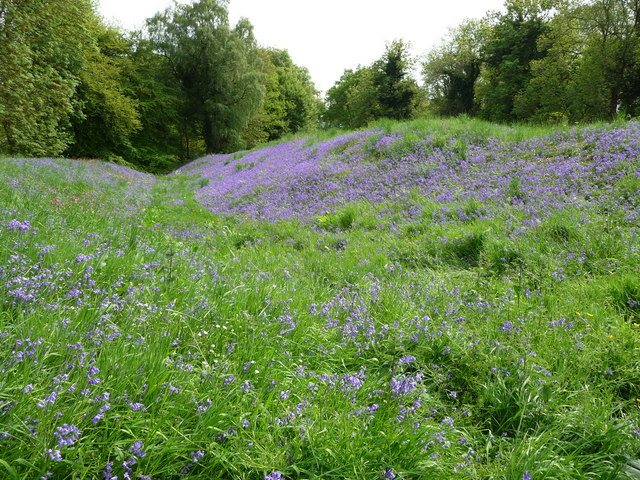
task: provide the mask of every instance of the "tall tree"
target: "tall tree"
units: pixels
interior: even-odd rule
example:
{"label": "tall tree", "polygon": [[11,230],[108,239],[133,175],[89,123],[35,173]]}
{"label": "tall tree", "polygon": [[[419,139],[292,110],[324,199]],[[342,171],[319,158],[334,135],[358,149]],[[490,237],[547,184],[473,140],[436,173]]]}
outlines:
{"label": "tall tree", "polygon": [[66,153],[76,157],[98,157],[109,160],[131,157],[133,146],[130,139],[141,127],[138,110],[138,103],[128,88],[128,76],[133,68],[131,56],[132,52],[132,43],[123,36],[121,32],[114,28],[104,26],[96,18],[89,24],[95,41],[85,47],[86,67],[80,72],[77,96],[80,110],[73,120],[74,141]]}
{"label": "tall tree", "polygon": [[188,5],[176,5],[148,20],[147,25],[151,41],[155,48],[169,59],[185,95],[185,109],[189,116],[188,122],[195,122],[201,130],[207,153],[231,151],[241,145],[241,134],[251,116],[260,105],[264,92],[259,54],[250,23],[242,18],[234,28],[229,27],[227,8],[228,0],[200,0]]}
{"label": "tall tree", "polygon": [[75,109],[74,97],[81,70],[85,67],[84,48],[93,41],[87,23],[94,15],[91,0],[0,0],[0,149],[10,154],[20,153],[35,156],[58,155],[71,143],[72,137],[69,127],[69,120]]}
{"label": "tall tree", "polygon": [[599,116],[596,112],[601,109],[606,117],[612,118],[620,111],[639,112],[640,88],[638,78],[640,78],[640,0],[594,0],[576,11],[583,24],[584,31],[588,36],[576,84],[590,88],[575,88],[576,101],[585,100],[590,90],[597,95],[598,105],[593,109],[583,111],[581,116],[578,112],[580,107],[579,103],[574,103],[577,117],[587,119]]}
{"label": "tall tree", "polygon": [[441,115],[473,114],[476,108],[475,95],[475,84],[481,70],[481,49],[489,30],[488,23],[484,20],[468,20],[449,32],[448,38],[428,54],[422,66],[422,74],[432,108]]}
{"label": "tall tree", "polygon": [[518,118],[543,122],[550,121],[555,122],[573,120],[571,109],[572,97],[571,86],[583,56],[583,34],[580,23],[575,16],[576,7],[575,2],[567,2],[558,6],[558,10],[548,24],[549,28],[538,40],[538,49],[545,52],[545,56],[539,59],[532,60],[530,64],[531,78],[523,90],[517,93],[514,102],[514,111]]}
{"label": "tall tree", "polygon": [[387,45],[383,56],[373,64],[372,68],[374,72],[374,84],[378,94],[379,111],[376,116],[397,119],[408,119],[413,115],[419,99],[420,91],[416,82],[410,75],[414,62],[409,53],[409,45],[401,40],[395,40]]}
{"label": "tall tree", "polygon": [[506,0],[506,13],[496,14],[491,34],[483,48],[484,67],[476,88],[476,93],[481,104],[481,115],[489,120],[503,122],[518,119],[518,111],[514,108],[516,96],[526,89],[531,77],[531,62],[543,58],[547,52],[538,49],[538,40],[548,29],[547,18],[554,3],[535,0]]}
{"label": "tall tree", "polygon": [[339,81],[327,92],[327,108],[322,119],[328,124],[339,127],[358,128],[366,125],[371,121],[381,118],[406,119],[414,115],[422,100],[422,93],[414,79],[410,75],[414,60],[409,56],[408,45],[401,41],[394,41],[386,46],[384,55],[367,67],[360,66],[355,70],[345,70]]}
{"label": "tall tree", "polygon": [[296,65],[286,50],[269,48],[261,49],[265,79],[265,96],[261,107],[250,119],[249,126],[243,135],[247,143],[251,147],[263,142],[277,139],[288,133],[294,133],[317,126],[322,107],[322,102],[306,68]]}
{"label": "tall tree", "polygon": [[174,74],[171,64],[167,58],[154,52],[151,44],[137,32],[132,37],[132,51],[130,55],[130,69],[125,72],[129,90],[136,101],[140,118],[141,128],[133,134],[130,141],[133,147],[127,160],[146,169],[158,172],[167,172],[172,170],[179,164],[191,159],[191,154],[188,150],[188,139],[193,136],[193,132],[187,132],[182,129],[189,124],[184,121],[182,95],[180,83]]}

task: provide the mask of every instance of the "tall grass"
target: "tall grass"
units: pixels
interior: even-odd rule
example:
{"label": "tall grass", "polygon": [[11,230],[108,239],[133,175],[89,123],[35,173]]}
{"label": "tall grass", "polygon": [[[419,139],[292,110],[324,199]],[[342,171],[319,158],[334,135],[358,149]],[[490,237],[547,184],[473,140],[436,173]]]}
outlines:
{"label": "tall grass", "polygon": [[[629,158],[628,176],[613,176],[593,201],[578,202],[533,220],[530,184],[521,181],[493,202],[460,196],[437,200],[416,187],[386,201],[348,201],[322,215],[269,222],[209,212],[196,198],[211,187],[196,176],[179,175],[157,178],[100,164],[57,161],[3,161],[0,167],[0,473],[1,478],[306,479],[619,479],[629,461],[640,458],[640,328],[637,309],[640,263],[638,219],[622,208],[632,199],[610,193],[625,190],[638,171],[637,159]],[[505,128],[461,118],[439,124],[425,119],[407,124],[378,124],[378,128],[414,133],[408,144],[441,139],[453,166],[462,161],[463,148],[451,148],[464,133],[473,148],[495,135],[520,140],[533,135],[534,127]],[[378,165],[388,157],[372,154],[360,160]],[[229,165],[230,175],[247,175],[252,172]]]}

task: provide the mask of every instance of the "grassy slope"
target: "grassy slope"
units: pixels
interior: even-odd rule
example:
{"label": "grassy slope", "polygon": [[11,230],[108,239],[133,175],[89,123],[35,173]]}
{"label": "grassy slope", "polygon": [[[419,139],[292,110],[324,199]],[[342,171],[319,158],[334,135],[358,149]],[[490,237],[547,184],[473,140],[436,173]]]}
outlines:
{"label": "grassy slope", "polygon": [[[415,188],[393,202],[358,201],[312,217],[266,223],[209,213],[194,198],[209,186],[196,176],[180,175],[158,179],[96,164],[3,161],[0,173],[0,470],[5,478],[124,478],[262,478],[277,471],[287,478],[403,478],[426,479],[617,478],[626,460],[640,457],[640,340],[638,322],[640,297],[638,221],[633,216],[638,158],[628,158],[625,174],[609,176],[600,199],[566,205],[533,221],[518,185],[508,182],[508,201],[483,204],[462,196],[442,202]],[[492,135],[518,142],[541,132],[502,128],[470,121],[455,121],[439,136],[458,142],[462,131],[473,143]],[[437,126],[426,122],[378,125],[385,133],[399,132],[404,146],[414,144]]]}

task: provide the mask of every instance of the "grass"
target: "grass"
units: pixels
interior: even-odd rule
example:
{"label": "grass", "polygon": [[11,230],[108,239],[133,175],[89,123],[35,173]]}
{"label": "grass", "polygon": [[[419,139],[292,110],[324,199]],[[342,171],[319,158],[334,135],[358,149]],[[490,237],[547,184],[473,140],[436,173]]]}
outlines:
{"label": "grass", "polygon": [[[0,166],[0,477],[10,479],[45,478],[262,479],[267,478],[306,479],[527,479],[623,479],[626,462],[640,458],[640,331],[638,316],[640,256],[637,219],[604,209],[602,200],[571,206],[528,223],[526,182],[508,179],[504,203],[489,204],[468,197],[437,201],[416,189],[399,198],[382,202],[354,201],[318,217],[267,222],[210,213],[196,199],[209,185],[197,176],[178,175],[157,178],[93,163],[40,161],[16,162],[6,159]],[[397,132],[409,147],[427,134],[447,146],[459,141],[459,133],[470,131],[470,146],[499,135],[516,142],[542,132],[532,127],[500,127],[464,118],[437,124],[432,120],[377,125]],[[632,158],[628,173],[601,190],[631,202],[638,165]],[[452,155],[463,156],[467,148],[460,142]]]}

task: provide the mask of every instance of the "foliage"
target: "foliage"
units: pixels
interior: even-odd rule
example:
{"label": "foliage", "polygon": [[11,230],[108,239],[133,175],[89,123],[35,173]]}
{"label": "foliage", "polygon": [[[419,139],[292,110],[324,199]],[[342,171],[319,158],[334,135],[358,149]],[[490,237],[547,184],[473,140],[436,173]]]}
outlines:
{"label": "foliage", "polygon": [[86,46],[86,67],[79,75],[79,83],[76,98],[80,107],[80,111],[73,121],[74,142],[67,153],[75,157],[98,157],[107,159],[113,156],[129,157],[132,149],[131,138],[141,127],[137,101],[129,96],[124,76],[133,69],[130,56],[131,45],[117,30],[105,27],[95,19],[92,23],[92,37],[96,41]]}
{"label": "foliage", "polygon": [[409,76],[413,63],[408,51],[408,45],[401,41],[395,41],[388,44],[382,57],[367,67],[359,67],[355,70],[345,70],[341,78],[327,93],[327,108],[323,118],[327,124],[339,127],[358,128],[380,118],[407,119],[413,117],[421,103],[422,94],[414,79]]}
{"label": "foliage", "polygon": [[127,157],[134,164],[148,171],[161,172],[165,173],[171,171],[180,164],[203,152],[194,147],[192,139],[197,134],[189,129],[189,124],[185,119],[187,112],[181,109],[183,99],[180,85],[172,70],[171,64],[166,57],[155,54],[149,41],[136,34],[131,40],[133,49],[129,54],[131,68],[126,71],[127,90],[137,102],[141,128],[132,135],[131,140],[132,149]]}
{"label": "foliage", "polygon": [[422,71],[424,82],[433,110],[440,115],[474,114],[477,108],[475,96],[475,83],[479,76],[482,62],[480,49],[484,42],[487,34],[488,26],[485,20],[469,20],[450,31],[447,38],[436,48],[429,52],[422,66]]}
{"label": "foliage", "polygon": [[461,24],[443,43],[428,54],[423,66],[425,85],[430,96],[432,111],[446,115],[469,113],[496,121],[532,120],[538,122],[582,122],[603,119],[611,120],[618,115],[637,115],[640,101],[640,89],[638,82],[640,59],[640,33],[638,29],[640,11],[637,0],[506,0],[505,11],[490,14],[480,21]]}
{"label": "foliage", "polygon": [[494,125],[475,119],[426,119],[403,123],[383,119],[370,131],[295,140],[250,152],[204,157],[163,178],[97,161],[3,159],[0,168],[0,474],[7,479],[58,478],[330,479],[615,479],[638,463],[640,444],[639,220],[637,203],[640,124],[633,122],[584,128]]}
{"label": "foliage", "polygon": [[261,107],[249,120],[249,125],[243,136],[247,144],[251,148],[259,144],[278,139],[288,134],[311,130],[317,127],[322,106],[320,99],[306,68],[295,65],[286,50],[264,49],[261,52],[266,81],[265,88],[265,96]]}
{"label": "foliage", "polygon": [[420,92],[414,79],[409,76],[413,68],[413,60],[410,56],[409,45],[400,40],[397,40],[387,44],[384,55],[372,65],[373,77],[373,86],[377,94],[378,104],[378,109],[375,113],[375,118],[389,118],[399,120],[403,120],[411,118],[419,103]]}
{"label": "foliage", "polygon": [[516,95],[528,86],[531,79],[531,62],[544,57],[547,53],[538,49],[538,39],[549,29],[543,17],[543,12],[535,8],[518,8],[519,4],[513,2],[508,4],[507,13],[498,16],[489,38],[483,47],[484,68],[477,87],[478,100],[481,106],[481,116],[492,121],[506,122],[524,118],[515,106]]}
{"label": "foliage", "polygon": [[92,43],[89,24],[94,15],[91,2],[87,0],[70,2],[63,0],[0,0],[0,100],[0,150],[10,154],[19,153],[36,156],[59,155],[73,140],[69,127],[70,119],[77,107],[74,97],[81,73],[86,67],[85,48]]}
{"label": "foliage", "polygon": [[201,0],[189,5],[176,5],[148,20],[147,25],[151,41],[155,48],[170,60],[184,95],[184,109],[188,116],[188,122],[200,130],[208,153],[230,151],[241,145],[241,133],[250,117],[260,105],[264,92],[259,55],[250,23],[242,18],[234,28],[229,28],[226,2],[219,0]]}

